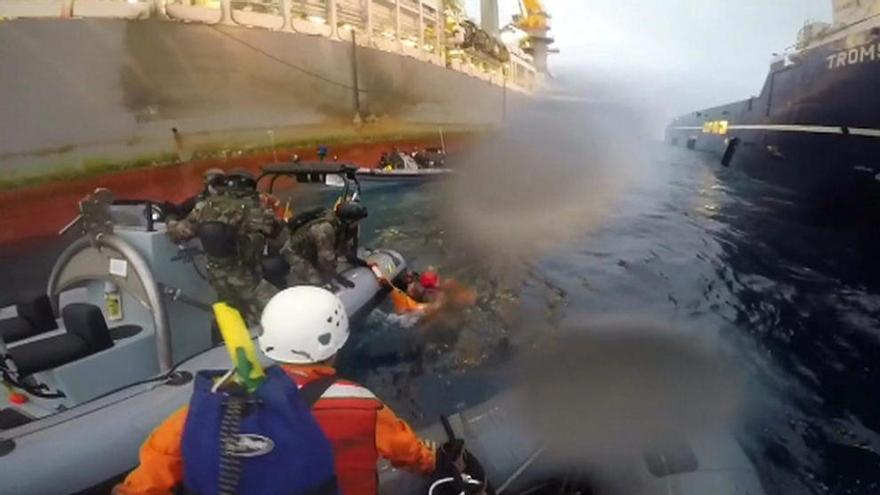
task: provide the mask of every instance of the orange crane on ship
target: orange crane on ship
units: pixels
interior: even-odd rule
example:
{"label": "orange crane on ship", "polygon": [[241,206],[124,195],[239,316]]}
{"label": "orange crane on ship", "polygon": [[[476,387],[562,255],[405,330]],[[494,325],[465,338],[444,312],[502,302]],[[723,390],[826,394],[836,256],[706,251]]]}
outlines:
{"label": "orange crane on ship", "polygon": [[541,0],[519,0],[521,14],[514,17],[513,25],[527,34],[527,37],[523,40],[522,49],[533,56],[535,67],[541,73],[547,73],[547,57],[549,53],[554,53],[558,51],[549,47],[554,42],[553,38],[548,36],[550,25],[549,21],[551,17],[544,8]]}

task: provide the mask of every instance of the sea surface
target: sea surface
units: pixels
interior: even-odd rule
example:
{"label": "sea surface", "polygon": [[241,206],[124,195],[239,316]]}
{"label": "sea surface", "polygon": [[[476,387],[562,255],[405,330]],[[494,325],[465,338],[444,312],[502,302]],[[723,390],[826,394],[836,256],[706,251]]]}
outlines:
{"label": "sea surface", "polygon": [[[464,263],[437,218],[444,205],[429,186],[365,191],[364,198],[371,211],[364,230],[367,243],[401,250],[416,270],[435,265],[442,273],[479,288],[482,300],[453,328],[441,328],[439,339],[376,312],[352,346],[351,371],[388,397],[395,406],[424,421],[489,396],[505,384],[491,372],[524,342],[541,344],[540,334],[524,340],[522,327],[504,316],[511,304],[543,321],[526,330],[537,334],[559,325],[589,325],[589,319],[626,315],[656,322],[692,339],[713,339],[744,376],[745,404],[736,427],[737,438],[757,468],[768,494],[880,494],[880,285],[875,224],[857,212],[842,218],[815,218],[815,213],[788,199],[788,192],[719,167],[714,157],[659,145],[652,148],[649,170],[620,193],[615,205],[596,226],[530,261],[519,284],[504,289],[491,282],[494,275]],[[427,340],[428,352],[414,351]]]}
{"label": "sea surface", "polygon": [[[402,414],[420,425],[490,397],[508,384],[500,368],[526,345],[539,345],[554,327],[588,325],[589,319],[623,315],[648,319],[692,339],[713,339],[744,376],[745,403],[735,434],[759,472],[768,494],[880,494],[880,294],[875,226],[857,213],[844,218],[816,220],[786,199],[786,192],[717,166],[715,158],[657,144],[642,174],[619,192],[615,207],[603,213],[601,221],[519,266],[513,282],[497,270],[469,262],[441,221],[444,205],[435,185],[364,189],[363,198],[371,213],[362,228],[364,245],[397,248],[416,271],[432,267],[478,292],[477,305],[428,327],[391,314],[387,305],[370,316],[354,336],[340,362],[343,371],[368,385]],[[0,257],[0,268],[18,285],[3,292],[44,286],[39,274],[47,270],[56,247],[43,247]],[[300,204],[332,202],[335,191],[309,194]]]}

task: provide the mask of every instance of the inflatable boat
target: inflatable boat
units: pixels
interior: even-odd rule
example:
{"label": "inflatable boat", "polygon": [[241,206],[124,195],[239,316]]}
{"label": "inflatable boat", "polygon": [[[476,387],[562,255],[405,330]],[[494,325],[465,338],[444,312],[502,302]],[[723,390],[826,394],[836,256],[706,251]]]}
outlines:
{"label": "inflatable boat", "polygon": [[415,185],[448,177],[453,171],[447,168],[422,168],[417,165],[411,156],[400,153],[402,157],[409,159],[405,163],[410,164],[399,168],[367,168],[345,163],[307,162],[294,162],[282,164],[273,164],[264,166],[261,177],[270,177],[268,189],[273,191],[278,177],[288,177],[300,183],[325,185],[329,187],[338,188],[352,187],[355,182],[358,188],[372,188],[378,186],[409,185]]}
{"label": "inflatable boat", "polygon": [[[197,241],[183,250],[171,242],[167,234],[161,207],[144,200],[114,204],[111,191],[99,190],[80,204],[80,222],[86,234],[62,252],[51,272],[46,294],[17,305],[17,315],[0,320],[0,368],[3,384],[0,395],[0,492],[13,494],[67,494],[96,487],[136,466],[138,449],[150,431],[169,414],[189,401],[194,373],[203,369],[228,369],[231,364],[213,323],[210,305],[217,297],[203,277]],[[368,314],[387,294],[370,268],[344,265],[338,276],[348,282],[327,286],[339,295],[353,320]],[[361,256],[392,280],[406,268],[404,260],[396,251],[361,251]]]}
{"label": "inflatable boat", "polygon": [[[451,436],[464,440],[466,449],[480,462],[485,480],[496,494],[541,494],[570,495],[587,493],[657,495],[761,495],[765,493],[755,468],[733,436],[727,431],[704,432],[691,438],[680,438],[637,455],[615,458],[612,465],[605,459],[597,459],[594,464],[587,459],[567,462],[554,453],[554,447],[533,434],[523,413],[523,396],[510,390],[484,403],[467,409],[420,431],[420,435],[441,444]],[[429,481],[385,464],[380,471],[380,495],[431,494],[430,487],[444,483],[442,476]]]}
{"label": "inflatable boat", "polygon": [[378,169],[360,168],[357,172],[358,179],[364,186],[381,185],[394,185],[417,184],[433,181],[447,177],[453,173],[452,170],[443,168],[431,169]]}
{"label": "inflatable boat", "polygon": [[437,150],[421,150],[409,154],[399,151],[394,151],[383,156],[376,168],[358,168],[357,173],[357,179],[366,186],[377,185],[396,185],[417,184],[437,180],[447,176],[452,173],[451,169],[445,167],[445,154]]}

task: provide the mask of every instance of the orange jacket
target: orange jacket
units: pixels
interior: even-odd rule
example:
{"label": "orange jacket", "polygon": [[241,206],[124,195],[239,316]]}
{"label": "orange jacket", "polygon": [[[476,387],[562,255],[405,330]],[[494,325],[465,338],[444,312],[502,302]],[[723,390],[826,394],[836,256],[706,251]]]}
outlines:
{"label": "orange jacket", "polygon": [[[124,482],[113,489],[115,495],[169,495],[183,480],[183,460],[181,450],[181,442],[187,411],[185,407],[174,413],[152,432],[140,450],[140,465],[128,475]],[[435,449],[430,443],[420,440],[408,424],[386,406],[382,405],[375,415],[375,447],[380,456],[387,459],[395,466],[426,474],[433,472],[435,461]],[[284,365],[284,369],[300,386],[322,376],[335,374],[333,367],[319,366],[294,366]],[[345,478],[345,466],[337,463],[337,476]],[[328,437],[333,443],[335,435],[328,431]],[[341,495],[362,495],[362,493],[343,493]]]}

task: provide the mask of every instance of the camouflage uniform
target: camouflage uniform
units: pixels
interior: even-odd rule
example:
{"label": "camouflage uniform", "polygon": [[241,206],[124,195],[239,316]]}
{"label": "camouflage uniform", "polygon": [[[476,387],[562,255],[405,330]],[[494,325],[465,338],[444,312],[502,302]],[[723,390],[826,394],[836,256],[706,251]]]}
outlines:
{"label": "camouflage uniform", "polygon": [[183,218],[188,216],[198,202],[208,198],[208,197],[217,195],[223,189],[222,184],[225,179],[225,173],[220,168],[210,168],[203,173],[204,187],[199,193],[188,198],[179,204],[165,203],[165,211],[179,218]]}
{"label": "camouflage uniform", "polygon": [[356,254],[357,246],[357,237],[355,232],[348,231],[349,228],[357,230],[356,226],[346,227],[336,216],[333,212],[328,210],[326,214],[310,222],[291,233],[290,237],[280,252],[290,267],[295,284],[321,285],[326,283],[337,274],[337,262],[339,258],[351,257]]}
{"label": "camouflage uniform", "polygon": [[262,278],[261,269],[261,260],[268,237],[273,236],[276,230],[276,220],[272,211],[261,204],[256,194],[226,193],[199,201],[185,220],[169,222],[168,233],[174,241],[179,243],[197,237],[199,225],[208,222],[219,222],[234,227],[236,244],[233,256],[223,257],[207,255],[207,279],[221,300],[240,310],[251,324],[258,322],[264,306],[277,292],[276,288]]}

